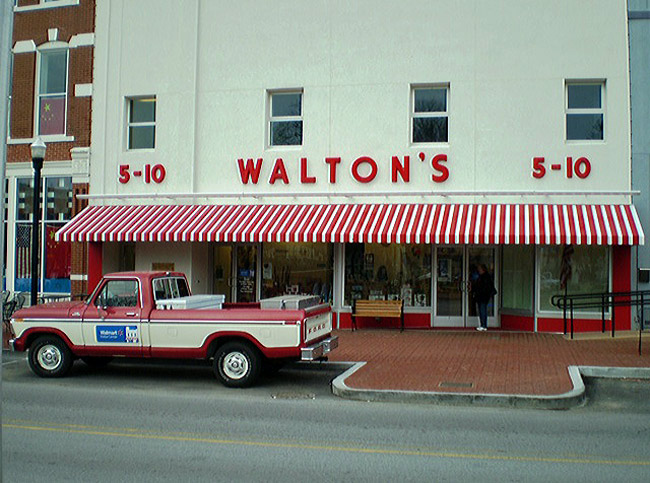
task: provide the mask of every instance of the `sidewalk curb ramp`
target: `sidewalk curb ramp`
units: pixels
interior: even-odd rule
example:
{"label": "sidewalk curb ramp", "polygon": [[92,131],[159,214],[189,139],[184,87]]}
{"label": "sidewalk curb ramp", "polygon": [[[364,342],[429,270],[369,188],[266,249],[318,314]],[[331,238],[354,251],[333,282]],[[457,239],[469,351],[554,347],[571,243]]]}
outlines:
{"label": "sidewalk curb ramp", "polygon": [[593,366],[568,366],[568,372],[574,389],[562,394],[549,395],[501,394],[449,392],[417,391],[377,389],[359,389],[348,386],[345,382],[347,378],[365,366],[367,362],[331,363],[349,368],[332,381],[332,393],[340,398],[370,402],[398,402],[455,405],[469,405],[487,407],[502,407],[561,410],[577,407],[585,403],[586,398],[585,387],[583,377],[598,378],[633,379],[650,379],[650,368],[599,367]]}

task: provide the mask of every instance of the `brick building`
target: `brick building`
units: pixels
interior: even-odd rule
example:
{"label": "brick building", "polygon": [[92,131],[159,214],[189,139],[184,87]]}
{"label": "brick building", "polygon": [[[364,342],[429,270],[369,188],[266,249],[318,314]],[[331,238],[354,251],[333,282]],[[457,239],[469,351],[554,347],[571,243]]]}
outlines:
{"label": "brick building", "polygon": [[31,225],[33,206],[33,172],[31,164],[30,145],[38,136],[48,145],[43,170],[40,236],[41,243],[39,292],[51,294],[78,294],[87,292],[86,248],[82,243],[56,242],[53,234],[84,207],[75,194],[87,193],[90,156],[92,81],[94,48],[95,0],[15,0],[12,47],[13,60],[7,155],[6,186],[7,197],[6,228],[7,237],[4,282],[6,289],[17,292],[29,290],[31,285]]}

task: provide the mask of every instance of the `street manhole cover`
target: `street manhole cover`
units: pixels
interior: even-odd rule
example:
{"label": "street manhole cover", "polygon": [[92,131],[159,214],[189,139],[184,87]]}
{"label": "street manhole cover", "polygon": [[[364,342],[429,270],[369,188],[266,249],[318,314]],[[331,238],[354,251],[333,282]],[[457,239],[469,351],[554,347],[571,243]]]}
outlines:
{"label": "street manhole cover", "polygon": [[311,393],[289,392],[280,392],[271,395],[273,399],[314,399],[316,398],[315,394]]}
{"label": "street manhole cover", "polygon": [[469,382],[459,382],[449,381],[446,381],[439,383],[439,387],[446,388],[469,388],[473,387],[473,383]]}

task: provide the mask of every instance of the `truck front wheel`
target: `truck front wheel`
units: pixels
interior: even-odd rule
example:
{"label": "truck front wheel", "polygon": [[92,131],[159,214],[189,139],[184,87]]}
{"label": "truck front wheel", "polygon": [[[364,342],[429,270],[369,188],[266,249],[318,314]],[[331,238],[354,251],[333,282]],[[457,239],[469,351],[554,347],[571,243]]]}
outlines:
{"label": "truck front wheel", "polygon": [[247,387],[253,384],[258,378],[260,371],[260,357],[256,349],[247,344],[239,342],[229,342],[220,347],[215,353],[214,362],[214,372],[216,376],[225,386],[232,387]]}
{"label": "truck front wheel", "polygon": [[73,362],[72,354],[66,344],[59,338],[55,336],[41,336],[34,341],[31,345],[29,351],[28,359],[31,370],[37,375],[41,377],[61,377],[65,375],[71,367]]}

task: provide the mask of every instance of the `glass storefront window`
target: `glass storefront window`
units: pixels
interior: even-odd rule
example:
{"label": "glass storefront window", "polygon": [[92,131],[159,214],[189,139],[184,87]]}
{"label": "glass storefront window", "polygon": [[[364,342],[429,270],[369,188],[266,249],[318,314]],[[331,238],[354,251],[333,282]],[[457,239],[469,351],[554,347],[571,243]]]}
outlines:
{"label": "glass storefront window", "polygon": [[269,243],[263,245],[262,270],[262,285],[261,292],[262,298],[266,298],[286,294],[308,294],[319,295],[324,302],[330,302],[332,298],[333,266],[333,250],[331,244],[313,243]]}
{"label": "glass storefront window", "polygon": [[45,179],[46,197],[45,215],[47,221],[66,221],[70,219],[72,212],[72,179],[68,177],[63,178],[49,178]]}
{"label": "glass storefront window", "polygon": [[[609,248],[604,246],[574,246],[574,252],[571,258],[572,264],[572,276],[567,285],[568,294],[606,292],[609,288]],[[547,246],[539,248],[539,300],[540,310],[547,311],[559,311],[551,303],[551,296],[558,294],[563,294],[564,290],[560,289],[560,279],[561,263],[564,246]],[[594,311],[592,308],[585,311]]]}
{"label": "glass storefront window", "polygon": [[70,292],[71,288],[70,276],[71,272],[71,242],[56,241],[55,234],[62,225],[48,223],[45,227],[45,238],[44,242],[45,248],[45,263],[43,269],[45,273],[44,288],[45,292],[65,293]]}
{"label": "glass storefront window", "polygon": [[19,178],[17,181],[17,191],[16,220],[19,221],[32,221],[34,206],[33,185],[33,178]]}
{"label": "glass storefront window", "polygon": [[532,314],[533,307],[534,255],[535,257],[534,247],[522,245],[506,245],[503,247],[502,266],[502,294],[501,307],[505,310],[512,310],[525,311]]}
{"label": "glass storefront window", "polygon": [[354,299],[389,300],[403,299],[405,306],[426,307],[431,305],[431,248],[427,245],[403,245],[393,244],[386,246],[379,244],[345,244],[345,295],[344,304],[351,305]]}
{"label": "glass storefront window", "polygon": [[[39,240],[40,244],[39,257],[40,271],[39,290],[56,293],[69,293],[71,289],[70,275],[71,271],[71,242],[55,241],[55,234],[72,216],[72,179],[68,177],[45,177],[43,181],[41,194],[41,208],[39,230]],[[15,245],[15,270],[14,291],[29,291],[31,287],[31,258],[32,224],[34,206],[33,185],[33,178],[18,178],[16,182],[16,197],[15,228],[16,232]]]}

